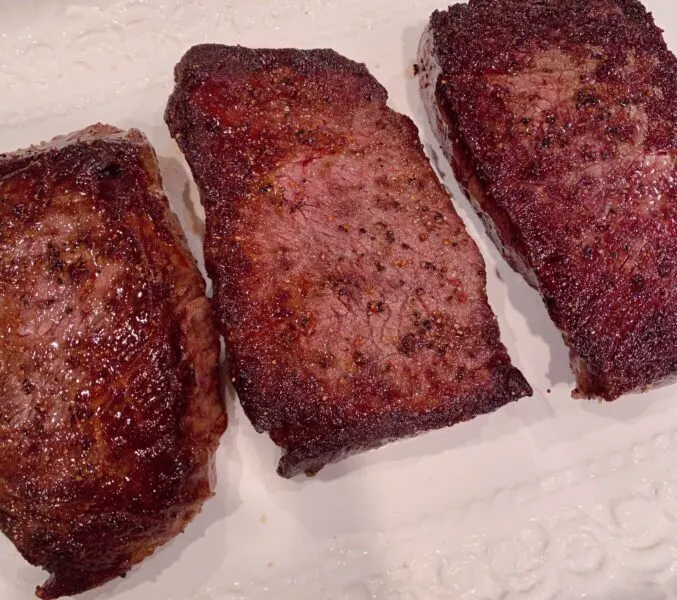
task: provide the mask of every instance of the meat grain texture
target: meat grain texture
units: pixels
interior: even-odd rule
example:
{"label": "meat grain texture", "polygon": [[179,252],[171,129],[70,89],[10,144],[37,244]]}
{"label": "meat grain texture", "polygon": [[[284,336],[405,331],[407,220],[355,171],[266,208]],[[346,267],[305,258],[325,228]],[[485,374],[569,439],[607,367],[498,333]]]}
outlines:
{"label": "meat grain texture", "polygon": [[677,62],[645,8],[636,0],[474,0],[433,14],[419,47],[420,88],[435,132],[459,179],[509,263],[541,292],[550,315],[570,348],[571,364],[577,378],[576,395],[611,400],[626,392],[645,389],[676,375],[677,360]]}
{"label": "meat grain texture", "polygon": [[413,122],[386,107],[387,94],[364,67],[327,50],[256,50],[205,44],[191,49],[176,68],[176,86],[165,117],[196,178],[206,212],[205,260],[213,281],[217,322],[226,339],[232,378],[246,413],[258,431],[267,433],[284,450],[277,472],[287,477],[303,472],[310,474],[350,453],[378,446],[388,441],[469,419],[532,392],[522,376],[511,364],[486,297],[484,263],[424,155]]}
{"label": "meat grain texture", "polygon": [[185,527],[211,493],[214,485],[213,454],[226,424],[217,373],[219,345],[203,282],[164,195],[154,152],[141,133],[97,125],[46,144],[0,157],[0,527],[28,561],[47,570],[52,576],[36,593],[45,600],[79,593],[122,575]]}

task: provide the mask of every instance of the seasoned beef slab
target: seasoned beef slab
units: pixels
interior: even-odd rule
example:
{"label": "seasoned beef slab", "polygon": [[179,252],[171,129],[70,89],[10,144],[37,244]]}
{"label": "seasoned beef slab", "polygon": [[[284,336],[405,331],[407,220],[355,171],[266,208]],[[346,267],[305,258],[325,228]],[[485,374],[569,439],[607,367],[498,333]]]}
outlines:
{"label": "seasoned beef slab", "polygon": [[136,130],[125,132],[106,125],[97,125],[40,146],[0,156],[0,476],[0,527],[28,561],[49,571],[52,577],[36,593],[45,600],[82,592],[123,574],[184,528],[213,492],[213,455],[226,423],[218,382],[219,343],[203,282],[163,191],[155,155],[146,138]]}
{"label": "seasoned beef slab", "polygon": [[677,63],[645,8],[636,0],[475,0],[433,14],[419,46],[422,94],[433,128],[456,174],[509,263],[541,292],[553,321],[564,335],[577,379],[576,396],[612,399],[632,390],[643,390],[675,374],[677,367]]}
{"label": "seasoned beef slab", "polygon": [[165,114],[169,128],[187,158],[199,186],[206,213],[205,257],[208,271],[214,282],[216,315],[228,349],[232,378],[246,413],[258,431],[267,431],[284,452],[277,471],[285,478],[304,471],[311,474],[350,453],[380,445],[388,441],[466,420],[532,392],[520,373],[511,365],[486,298],[484,262],[424,156],[413,122],[386,108],[387,93],[363,67],[329,50],[256,50],[205,44],[189,50],[176,69],[176,87]]}

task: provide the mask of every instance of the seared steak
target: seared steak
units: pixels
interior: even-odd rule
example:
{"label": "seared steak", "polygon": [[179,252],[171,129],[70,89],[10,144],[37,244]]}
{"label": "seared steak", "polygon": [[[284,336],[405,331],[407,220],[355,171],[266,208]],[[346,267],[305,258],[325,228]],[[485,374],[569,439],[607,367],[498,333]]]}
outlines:
{"label": "seared steak", "polygon": [[423,153],[412,121],[386,108],[387,93],[363,67],[328,50],[258,50],[204,44],[190,50],[176,68],[176,87],[165,113],[169,128],[188,160],[198,184],[207,215],[205,253],[208,272],[214,280],[217,321],[226,339],[232,378],[245,411],[258,431],[267,431],[284,452],[277,471],[286,478],[300,472],[315,473],[327,463],[401,437],[463,421],[532,392],[520,373],[511,365],[486,297],[484,264]]}
{"label": "seared steak", "polygon": [[45,600],[82,592],[123,574],[183,529],[211,494],[214,482],[212,457],[226,424],[217,375],[219,345],[203,282],[163,193],[154,151],[141,133],[97,125],[36,147],[0,157],[0,527],[28,561],[49,571],[52,577],[36,593]]}
{"label": "seared steak", "polygon": [[611,400],[630,390],[642,390],[675,374],[677,367],[677,63],[651,17],[637,0],[475,0],[433,14],[418,51],[422,95],[434,130],[459,179],[509,263],[541,292],[553,321],[563,333],[577,378],[576,395]]}

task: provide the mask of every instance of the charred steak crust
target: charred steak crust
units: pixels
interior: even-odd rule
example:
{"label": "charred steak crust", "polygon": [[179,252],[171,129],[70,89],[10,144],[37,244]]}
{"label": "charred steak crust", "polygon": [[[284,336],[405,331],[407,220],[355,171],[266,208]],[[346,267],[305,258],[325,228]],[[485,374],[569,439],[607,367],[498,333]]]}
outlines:
{"label": "charred steak crust", "polygon": [[226,339],[233,381],[245,412],[259,432],[267,431],[284,452],[277,471],[286,478],[302,472],[310,474],[350,453],[382,445],[388,441],[469,419],[532,393],[520,372],[512,367],[486,297],[484,263],[423,153],[414,123],[386,107],[387,93],[365,68],[329,50],[256,50],[205,44],[190,49],[176,68],[176,86],[166,112],[166,122],[186,157],[199,186],[207,218],[205,254],[208,271],[214,282],[217,322]]}
{"label": "charred steak crust", "polygon": [[47,570],[52,576],[36,593],[45,600],[76,594],[122,575],[185,527],[214,489],[213,455],[226,423],[218,382],[219,343],[203,282],[163,191],[154,151],[141,133],[97,125],[40,146],[0,156],[0,445],[0,527],[28,561]]}
{"label": "charred steak crust", "polygon": [[457,5],[433,14],[419,48],[420,85],[426,109],[437,136],[459,179],[508,261],[541,292],[554,323],[563,333],[577,378],[576,395],[611,400],[630,390],[641,390],[675,375],[677,368],[677,103],[677,62],[645,8],[636,0],[470,0],[469,5]]}

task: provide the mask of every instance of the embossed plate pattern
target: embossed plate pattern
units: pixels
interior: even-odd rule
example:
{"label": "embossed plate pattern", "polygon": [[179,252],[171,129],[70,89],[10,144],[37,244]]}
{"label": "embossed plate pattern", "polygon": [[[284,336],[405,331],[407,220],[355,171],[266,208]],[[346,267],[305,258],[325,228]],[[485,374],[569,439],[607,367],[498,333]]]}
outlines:
{"label": "embossed plate pattern", "polygon": [[[81,597],[126,600],[435,600],[561,600],[575,598],[614,600],[677,600],[677,386],[624,398],[611,405],[574,401],[568,395],[574,381],[567,368],[566,351],[536,294],[502,262],[460,193],[443,159],[438,166],[488,264],[490,301],[498,314],[504,340],[515,362],[536,389],[534,397],[459,426],[400,443],[330,466],[313,480],[283,481],[275,475],[276,451],[267,439],[254,433],[228,390],[231,425],[219,451],[217,496],[180,537],[123,579]],[[446,4],[437,0],[80,0],[0,0],[0,151],[8,151],[98,121],[144,129],[158,150],[168,193],[188,235],[191,249],[201,258],[202,211],[182,158],[167,133],[161,117],[172,82],[172,66],[192,43],[214,41],[259,46],[333,47],[349,57],[363,61],[389,90],[392,106],[415,117],[433,161],[438,151],[425,121],[410,68],[420,33],[430,12]],[[44,574],[26,564],[6,539],[0,539],[0,599],[28,599]],[[677,6],[670,0],[645,0],[674,51],[677,47]]]}

